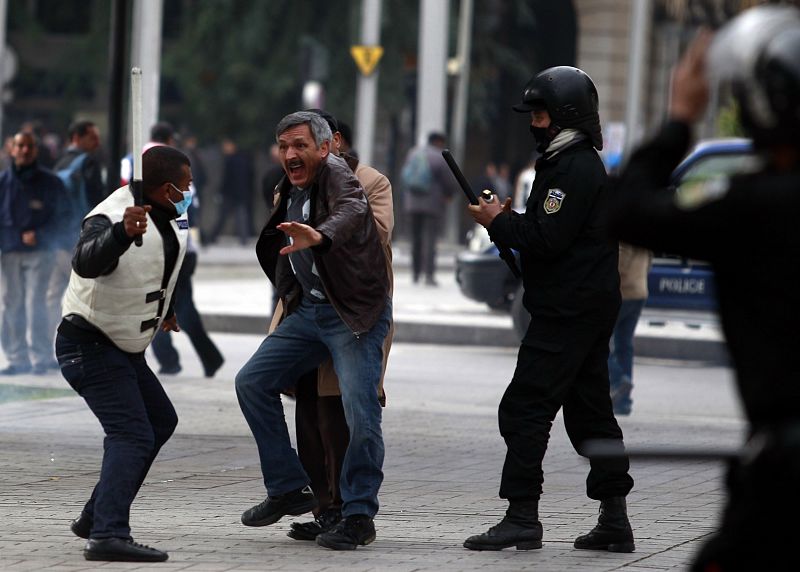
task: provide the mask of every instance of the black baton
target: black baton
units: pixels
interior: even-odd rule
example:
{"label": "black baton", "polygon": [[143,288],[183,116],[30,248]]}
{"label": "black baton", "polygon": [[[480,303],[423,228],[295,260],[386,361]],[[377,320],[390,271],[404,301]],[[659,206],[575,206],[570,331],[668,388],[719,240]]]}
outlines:
{"label": "black baton", "polygon": [[[471,204],[474,205],[479,205],[479,200],[472,189],[449,150],[446,149],[442,151],[442,156]],[[521,274],[517,266],[515,257],[510,248],[495,243],[499,253],[500,258],[505,261],[510,270],[515,277],[520,278]]]}

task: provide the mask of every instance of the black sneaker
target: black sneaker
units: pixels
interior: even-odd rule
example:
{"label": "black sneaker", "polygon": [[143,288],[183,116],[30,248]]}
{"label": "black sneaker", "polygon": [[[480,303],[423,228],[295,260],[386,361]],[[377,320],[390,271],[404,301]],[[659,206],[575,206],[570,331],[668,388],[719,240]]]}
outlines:
{"label": "black sneaker", "polygon": [[131,539],[113,538],[106,539],[89,539],[84,550],[84,556],[86,560],[97,561],[147,562],[162,562],[168,559],[168,553],[135,542]]}
{"label": "black sneaker", "polygon": [[79,517],[71,522],[70,528],[73,533],[80,538],[89,539],[93,521],[91,517],[82,511]]}
{"label": "black sneaker", "polygon": [[265,526],[273,524],[286,515],[299,515],[312,511],[317,505],[317,501],[310,487],[307,486],[277,497],[268,497],[262,502],[244,512],[241,517],[242,524],[246,526]]}
{"label": "black sneaker", "polygon": [[373,519],[366,515],[351,515],[346,517],[333,527],[330,531],[320,534],[315,538],[318,545],[334,550],[355,550],[358,545],[367,545],[374,541],[376,536]]}
{"label": "black sneaker", "polygon": [[340,509],[335,508],[328,508],[317,516],[314,521],[300,523],[296,522],[291,524],[290,530],[286,535],[296,540],[303,540],[310,541],[315,540],[317,536],[332,529],[342,518]]}

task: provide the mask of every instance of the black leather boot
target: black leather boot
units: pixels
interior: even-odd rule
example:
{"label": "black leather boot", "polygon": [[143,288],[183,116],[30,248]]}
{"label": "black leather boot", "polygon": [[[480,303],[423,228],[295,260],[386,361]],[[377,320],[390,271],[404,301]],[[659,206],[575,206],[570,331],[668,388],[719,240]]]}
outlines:
{"label": "black leather boot", "polygon": [[501,550],[515,545],[517,550],[525,550],[538,549],[542,547],[542,526],[538,518],[538,501],[510,501],[505,517],[496,525],[490,528],[487,532],[469,537],[464,543],[464,547],[473,550]]}
{"label": "black leather boot", "polygon": [[588,534],[580,536],[575,540],[574,545],[575,549],[606,550],[612,552],[629,553],[635,550],[634,538],[627,514],[625,497],[614,497],[601,501],[598,523]]}

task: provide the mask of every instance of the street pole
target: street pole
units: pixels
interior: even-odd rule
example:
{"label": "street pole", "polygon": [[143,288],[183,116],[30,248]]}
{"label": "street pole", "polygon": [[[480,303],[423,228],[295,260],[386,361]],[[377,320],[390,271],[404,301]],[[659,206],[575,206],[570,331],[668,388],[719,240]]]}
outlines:
{"label": "street pole", "polygon": [[[374,138],[377,94],[379,71],[375,71],[368,75],[358,72],[357,81],[356,106],[355,122],[356,126],[355,137],[355,145],[361,159],[366,164],[372,165],[373,161]],[[380,42],[380,31],[382,0],[362,0],[360,41],[363,46],[378,46]]]}
{"label": "street pole", "polygon": [[445,113],[447,72],[446,71],[448,40],[449,0],[421,0],[420,9],[418,61],[417,110],[416,143],[420,144],[426,140],[428,134],[433,131],[445,132],[446,117]]}
{"label": "street pole", "polygon": [[648,42],[652,5],[651,0],[631,0],[631,10],[629,46],[628,78],[626,92],[627,105],[625,116],[625,142],[622,156],[627,157],[632,147],[638,140],[642,132],[641,117],[642,96],[644,84],[644,66],[649,57]]}
{"label": "street pole", "polygon": [[109,43],[109,93],[108,120],[109,162],[107,174],[107,186],[109,194],[118,187],[120,180],[120,163],[123,153],[122,128],[125,116],[123,112],[124,88],[127,71],[126,60],[127,60],[129,0],[114,0],[111,7],[111,21]]}
{"label": "street pole", "polygon": [[461,0],[459,16],[459,26],[457,54],[459,69],[454,108],[452,119],[452,141],[451,150],[458,163],[462,165],[465,153],[466,133],[466,123],[468,111],[468,102],[471,59],[471,38],[473,7],[473,0]]}
{"label": "street pole", "polygon": [[[446,124],[446,103],[449,13],[449,0],[420,0],[419,44],[418,51],[418,74],[416,116],[416,144],[423,144],[427,139],[428,134],[433,131],[444,133]],[[458,242],[460,213],[464,205],[459,201],[451,201],[447,209],[444,235],[449,242]]]}
{"label": "street pole", "polygon": [[163,0],[135,0],[134,8],[134,25],[133,29],[131,65],[142,69],[142,127],[144,133],[148,133],[151,126],[158,121],[159,113],[160,77],[163,9]]}

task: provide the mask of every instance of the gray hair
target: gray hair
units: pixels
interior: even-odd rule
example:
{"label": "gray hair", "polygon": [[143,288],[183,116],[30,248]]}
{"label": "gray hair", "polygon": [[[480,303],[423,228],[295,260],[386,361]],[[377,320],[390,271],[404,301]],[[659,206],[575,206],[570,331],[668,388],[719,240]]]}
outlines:
{"label": "gray hair", "polygon": [[281,119],[276,128],[276,142],[281,134],[292,127],[303,124],[308,125],[317,147],[324,141],[332,141],[333,135],[329,126],[326,120],[316,113],[305,111],[299,111],[290,114]]}

